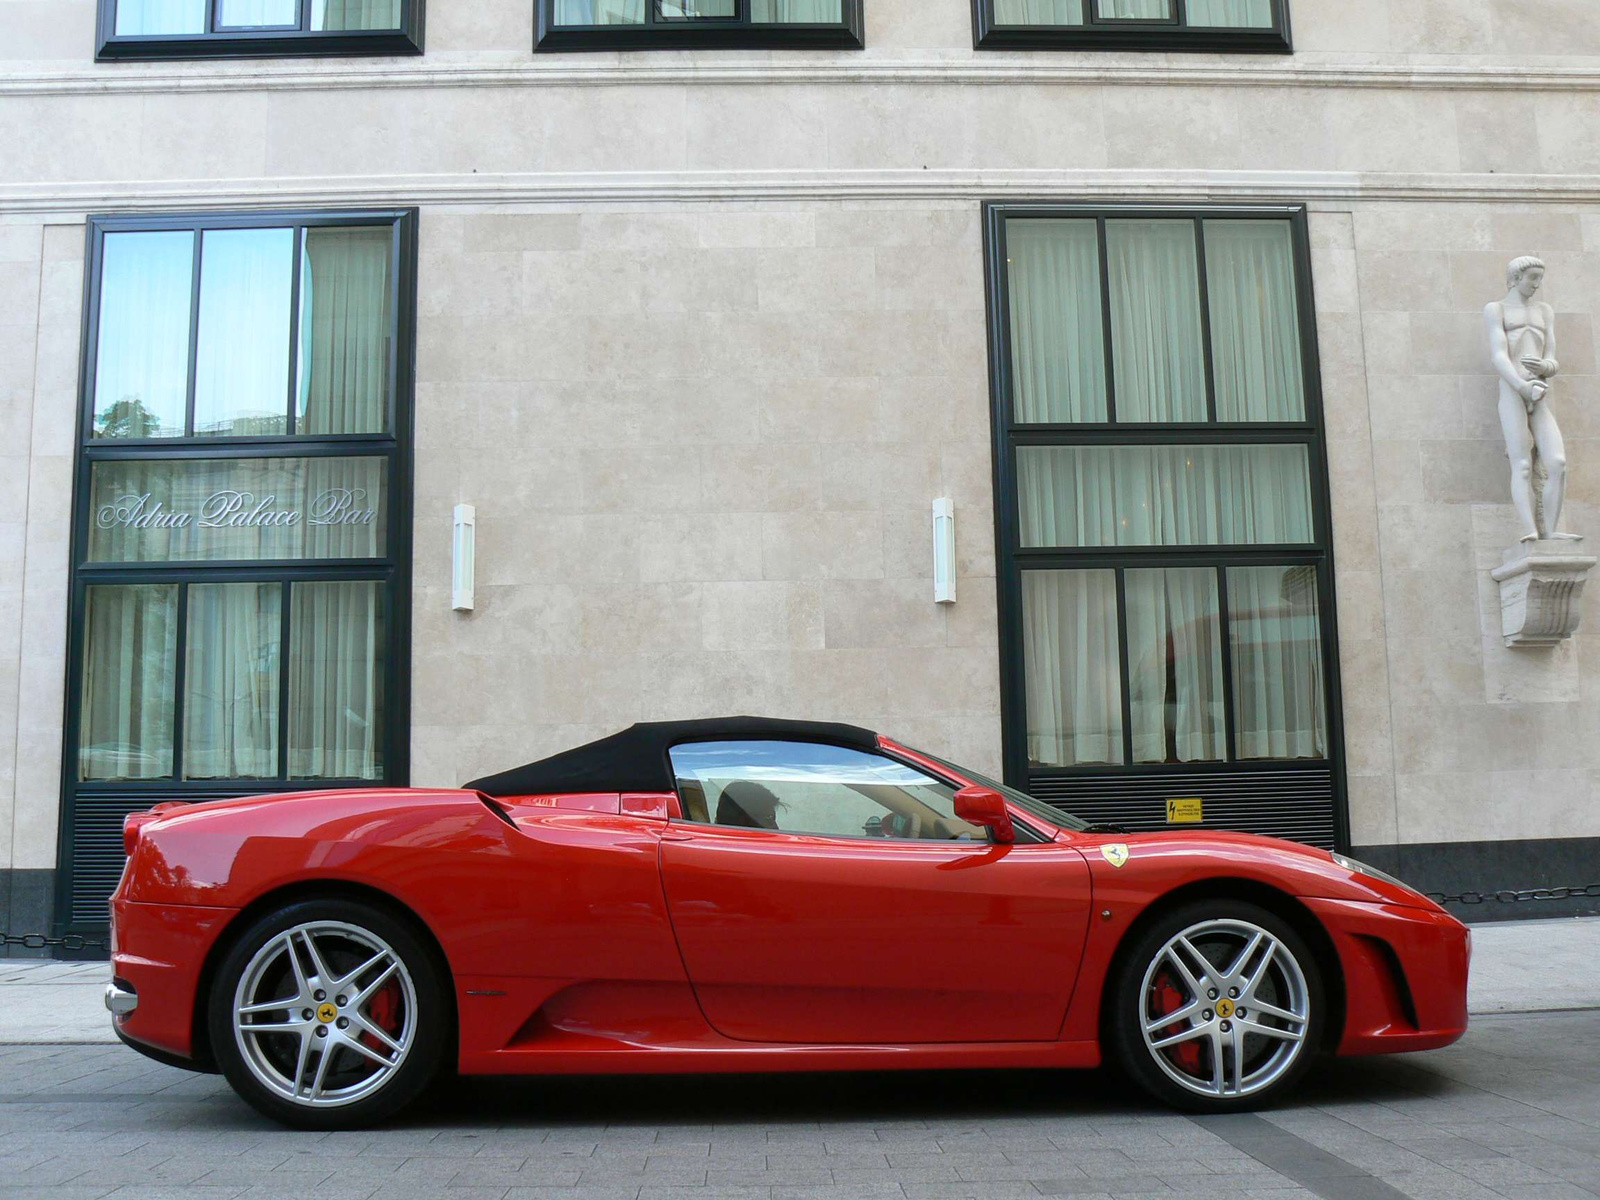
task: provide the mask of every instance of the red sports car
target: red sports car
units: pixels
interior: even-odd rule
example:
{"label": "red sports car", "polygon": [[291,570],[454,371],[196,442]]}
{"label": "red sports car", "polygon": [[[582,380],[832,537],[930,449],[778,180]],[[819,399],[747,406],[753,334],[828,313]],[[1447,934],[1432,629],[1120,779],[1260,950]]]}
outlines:
{"label": "red sports car", "polygon": [[160,806],[127,819],[128,864],[112,903],[114,980],[106,994],[119,1037],[157,1060],[224,1073],[244,1099],[284,1123],[315,1128],[355,1127],[396,1113],[446,1067],[467,1074],[762,1071],[966,1067],[1093,1067],[1108,1057],[1157,1098],[1188,1109],[1220,1111],[1259,1105],[1289,1089],[1319,1050],[1348,1055],[1429,1049],[1454,1042],[1465,1032],[1469,931],[1426,898],[1377,870],[1305,845],[1240,834],[1191,830],[1129,834],[1090,825],[986,778],[853,726],[733,718],[643,725],[456,790],[382,788]]}

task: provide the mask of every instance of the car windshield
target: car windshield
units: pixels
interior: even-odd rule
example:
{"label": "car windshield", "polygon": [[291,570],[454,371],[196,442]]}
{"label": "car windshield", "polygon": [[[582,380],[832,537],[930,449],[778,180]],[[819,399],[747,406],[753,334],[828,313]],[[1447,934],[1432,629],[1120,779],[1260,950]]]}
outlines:
{"label": "car windshield", "polygon": [[988,777],[967,767],[953,763],[923,750],[915,750],[916,753],[953,771],[975,784],[994,789],[1024,811],[1058,827],[1074,830],[1084,830],[1089,827],[1089,823],[1061,809],[1032,797],[1023,792]]}

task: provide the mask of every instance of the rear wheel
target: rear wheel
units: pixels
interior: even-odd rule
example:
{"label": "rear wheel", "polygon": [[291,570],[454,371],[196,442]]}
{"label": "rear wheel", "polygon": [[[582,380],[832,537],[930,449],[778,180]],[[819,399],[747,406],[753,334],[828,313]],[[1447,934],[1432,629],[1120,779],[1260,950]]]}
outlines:
{"label": "rear wheel", "polygon": [[431,954],[407,925],[376,906],[345,900],[313,900],[295,903],[258,920],[239,937],[221,963],[210,995],[208,1017],[211,1043],[222,1070],[236,1091],[259,1111],[289,1125],[319,1129],[354,1128],[387,1118],[417,1097],[436,1076],[443,1062],[449,1023],[444,979]]}
{"label": "rear wheel", "polygon": [[1291,1088],[1308,1067],[1321,1040],[1325,1014],[1324,991],[1316,958],[1291,926],[1271,910],[1241,901],[1213,900],[1192,902],[1166,914],[1144,931],[1122,960],[1109,999],[1107,1041],[1120,1066],[1144,1089],[1170,1105],[1194,1111],[1233,1111],[1266,1105]]}

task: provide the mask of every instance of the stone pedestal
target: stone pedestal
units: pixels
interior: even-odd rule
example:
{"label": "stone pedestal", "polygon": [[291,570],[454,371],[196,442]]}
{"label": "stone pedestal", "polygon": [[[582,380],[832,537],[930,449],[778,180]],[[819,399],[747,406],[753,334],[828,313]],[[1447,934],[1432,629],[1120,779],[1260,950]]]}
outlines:
{"label": "stone pedestal", "polygon": [[1506,647],[1554,645],[1575,635],[1581,618],[1581,599],[1586,579],[1599,560],[1583,550],[1580,541],[1542,540],[1520,544],[1504,552],[1502,565],[1490,572],[1500,591],[1502,633]]}

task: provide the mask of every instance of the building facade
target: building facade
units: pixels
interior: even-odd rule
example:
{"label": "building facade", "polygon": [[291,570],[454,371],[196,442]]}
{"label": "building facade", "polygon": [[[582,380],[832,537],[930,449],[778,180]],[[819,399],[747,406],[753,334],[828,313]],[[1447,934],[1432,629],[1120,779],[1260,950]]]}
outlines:
{"label": "building facade", "polygon": [[[0,0],[0,930],[94,934],[120,867],[120,817],[157,801],[375,782],[451,785],[646,720],[742,712],[856,722],[985,771],[1087,816],[1143,828],[1196,820],[1349,849],[1429,890],[1520,888],[1600,881],[1600,588],[1587,592],[1575,638],[1507,646],[1494,570],[1521,534],[1484,315],[1520,255],[1545,263],[1560,368],[1546,402],[1566,438],[1564,529],[1600,542],[1600,387],[1591,314],[1600,303],[1600,31],[1579,0],[915,0]],[[463,504],[476,511],[472,607],[457,608],[452,522]],[[932,502],[954,511],[953,603],[936,599]],[[1490,908],[1493,916],[1595,911],[1593,900]]]}

